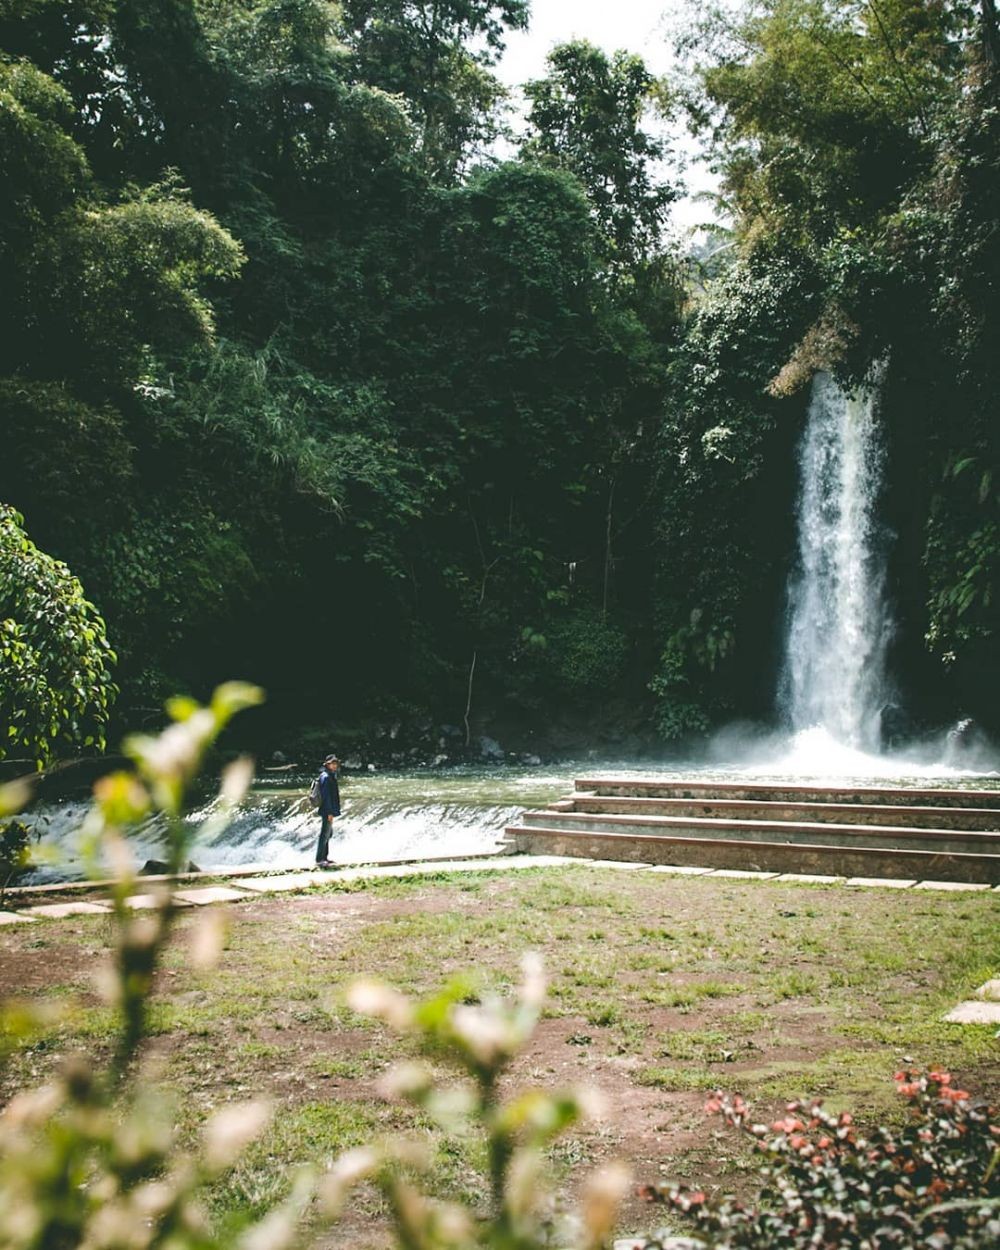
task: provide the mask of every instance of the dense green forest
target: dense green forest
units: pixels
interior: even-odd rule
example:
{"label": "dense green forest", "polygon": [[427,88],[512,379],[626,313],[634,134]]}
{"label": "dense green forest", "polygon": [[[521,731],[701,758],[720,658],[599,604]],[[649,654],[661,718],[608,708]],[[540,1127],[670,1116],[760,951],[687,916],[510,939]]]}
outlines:
{"label": "dense green forest", "polygon": [[[996,729],[999,720],[1000,434],[1000,39],[993,0],[777,0],[690,11],[672,80],[657,80],[636,57],[572,41],[552,51],[546,77],[526,86],[527,117],[513,124],[495,68],[507,35],[531,21],[527,0],[0,0],[0,637],[0,708],[11,727],[0,752],[43,759],[152,718],[168,692],[205,693],[220,677],[246,676],[267,688],[268,706],[247,721],[261,749],[342,749],[402,724],[400,742],[450,724],[456,747],[484,732],[522,745],[556,722],[573,743],[688,739],[733,716],[772,716],[782,594],[793,550],[794,451],[812,373],[823,367],[854,381],[882,360],[896,633],[892,660],[915,727],[967,714]],[[680,183],[656,119],[668,113],[689,123],[721,176],[720,225],[693,251],[670,227]],[[23,590],[27,568],[50,589],[42,609]]]}

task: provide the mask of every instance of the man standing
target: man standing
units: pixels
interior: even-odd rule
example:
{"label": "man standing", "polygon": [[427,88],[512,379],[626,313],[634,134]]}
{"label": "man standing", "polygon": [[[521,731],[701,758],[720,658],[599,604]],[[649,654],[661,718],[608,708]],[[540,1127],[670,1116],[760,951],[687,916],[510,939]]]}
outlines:
{"label": "man standing", "polygon": [[328,851],[332,828],[332,819],[340,814],[340,804],[338,779],[339,759],[334,755],[330,755],[324,760],[323,769],[319,778],[321,827],[316,854],[316,862],[318,867],[325,868],[334,866],[328,857]]}

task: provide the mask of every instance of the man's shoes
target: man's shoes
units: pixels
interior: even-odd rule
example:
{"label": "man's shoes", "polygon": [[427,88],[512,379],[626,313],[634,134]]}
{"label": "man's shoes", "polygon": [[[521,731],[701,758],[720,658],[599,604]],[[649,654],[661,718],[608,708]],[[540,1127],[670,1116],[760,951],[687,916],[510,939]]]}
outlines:
{"label": "man's shoes", "polygon": [[327,860],[316,861],[316,867],[324,869],[333,868],[337,866],[331,861]]}

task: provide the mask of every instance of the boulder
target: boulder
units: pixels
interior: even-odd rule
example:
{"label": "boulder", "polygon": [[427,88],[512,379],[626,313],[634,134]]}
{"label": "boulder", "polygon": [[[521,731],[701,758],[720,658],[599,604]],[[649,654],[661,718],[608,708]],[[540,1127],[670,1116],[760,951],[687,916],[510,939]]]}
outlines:
{"label": "boulder", "polygon": [[[169,865],[164,861],[154,859],[150,859],[145,862],[140,870],[140,875],[147,876],[159,876],[168,874],[169,870]],[[201,870],[193,861],[189,861],[185,871],[190,873],[197,872],[201,872]]]}
{"label": "boulder", "polygon": [[490,761],[500,761],[505,759],[505,752],[499,743],[493,738],[483,735],[478,739],[478,745],[480,758]]}

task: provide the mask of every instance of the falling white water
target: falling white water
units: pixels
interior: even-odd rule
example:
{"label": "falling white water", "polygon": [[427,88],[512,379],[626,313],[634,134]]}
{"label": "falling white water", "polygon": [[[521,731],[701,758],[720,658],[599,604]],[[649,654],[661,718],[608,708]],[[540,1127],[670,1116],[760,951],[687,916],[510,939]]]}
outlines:
{"label": "falling white water", "polygon": [[798,560],[789,585],[788,624],[780,700],[794,735],[817,731],[843,749],[876,753],[880,746],[880,713],[890,696],[886,673],[886,651],[893,630],[885,590],[885,536],[876,515],[884,459],[877,417],[877,387],[847,393],[827,374],[818,374],[814,380],[806,427],[799,451]]}

